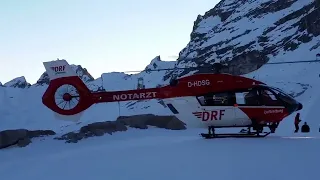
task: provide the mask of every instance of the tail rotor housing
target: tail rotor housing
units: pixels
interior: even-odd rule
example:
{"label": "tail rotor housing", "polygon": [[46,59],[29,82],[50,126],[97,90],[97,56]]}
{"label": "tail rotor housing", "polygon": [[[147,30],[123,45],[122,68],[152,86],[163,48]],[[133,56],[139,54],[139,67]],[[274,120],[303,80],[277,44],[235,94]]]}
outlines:
{"label": "tail rotor housing", "polygon": [[50,79],[50,83],[47,89],[42,98],[42,102],[50,109],[59,114],[64,115],[74,115],[79,113],[86,109],[92,105],[92,100],[90,97],[91,92],[80,78],[67,62],[66,60],[55,60],[57,61],[43,62],[47,73]]}

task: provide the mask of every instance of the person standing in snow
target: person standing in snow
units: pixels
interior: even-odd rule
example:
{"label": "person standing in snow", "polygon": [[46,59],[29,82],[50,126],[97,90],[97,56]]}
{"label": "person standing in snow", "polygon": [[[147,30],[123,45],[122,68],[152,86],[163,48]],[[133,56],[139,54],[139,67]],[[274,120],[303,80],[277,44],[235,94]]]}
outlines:
{"label": "person standing in snow", "polygon": [[295,127],[295,131],[293,132],[297,133],[299,130],[299,123],[301,122],[300,117],[300,113],[296,113],[298,114],[295,116],[295,122],[294,120]]}
{"label": "person standing in snow", "polygon": [[304,122],[304,125],[302,125],[301,130],[302,133],[309,133],[310,132],[310,128],[308,124],[306,123],[308,122]]}

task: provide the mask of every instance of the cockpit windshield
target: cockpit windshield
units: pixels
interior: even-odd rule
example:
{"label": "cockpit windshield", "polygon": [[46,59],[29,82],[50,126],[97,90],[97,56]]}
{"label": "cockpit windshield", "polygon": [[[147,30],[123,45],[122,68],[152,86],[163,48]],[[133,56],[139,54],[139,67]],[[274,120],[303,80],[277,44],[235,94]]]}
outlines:
{"label": "cockpit windshield", "polygon": [[[265,94],[263,93],[270,91],[269,93],[273,94],[276,98],[277,99],[283,102],[282,104],[287,108],[288,112],[292,113],[293,112],[299,110],[301,110],[303,106],[302,105],[302,104],[297,101],[296,101],[294,97],[288,94],[279,88],[265,85],[258,85],[257,87],[259,91],[259,88],[262,96],[263,98]],[[267,101],[265,101],[272,105],[273,103],[272,104]]]}
{"label": "cockpit windshield", "polygon": [[295,98],[285,92],[279,88],[271,86],[266,86],[269,88],[275,92],[275,93],[280,94],[283,96],[288,96],[286,97]]}
{"label": "cockpit windshield", "polygon": [[286,102],[290,104],[294,103],[298,103],[297,102],[294,98],[294,97],[288,94],[279,88],[270,86],[264,86],[267,88],[271,90],[275,93],[276,93],[279,98]]}

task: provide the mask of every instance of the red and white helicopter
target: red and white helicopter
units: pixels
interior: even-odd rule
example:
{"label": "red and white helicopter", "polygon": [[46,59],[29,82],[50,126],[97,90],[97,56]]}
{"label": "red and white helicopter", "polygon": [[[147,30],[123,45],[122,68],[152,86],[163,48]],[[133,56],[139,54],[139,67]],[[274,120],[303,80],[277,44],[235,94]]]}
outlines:
{"label": "red and white helicopter", "polygon": [[[101,92],[91,92],[67,62],[66,60],[56,60],[43,63],[50,79],[50,83],[42,98],[43,104],[59,115],[68,116],[75,116],[80,114],[92,105],[96,103],[153,99],[162,99],[175,116],[182,121],[189,127],[197,127],[208,128],[208,133],[202,133],[201,135],[206,138],[231,137],[264,137],[275,131],[281,121],[286,117],[294,112],[302,109],[302,104],[298,102],[292,97],[276,87],[271,87],[262,82],[249,78],[227,74],[196,74],[178,79],[173,83],[157,88],[139,89],[123,91]],[[234,128],[247,127],[248,131],[244,133],[228,134],[219,134],[215,133],[215,128]],[[264,127],[268,127],[271,132],[262,132]]]}

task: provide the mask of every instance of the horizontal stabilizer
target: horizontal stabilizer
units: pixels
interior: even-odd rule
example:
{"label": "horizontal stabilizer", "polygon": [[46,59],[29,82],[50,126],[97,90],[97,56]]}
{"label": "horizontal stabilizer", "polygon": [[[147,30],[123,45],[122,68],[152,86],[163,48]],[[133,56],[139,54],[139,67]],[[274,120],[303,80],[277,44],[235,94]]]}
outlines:
{"label": "horizontal stabilizer", "polygon": [[44,65],[47,73],[51,81],[52,80],[59,78],[66,77],[77,76],[77,74],[76,73],[68,63],[67,61],[63,59],[64,60],[57,60],[45,62],[43,62]]}

